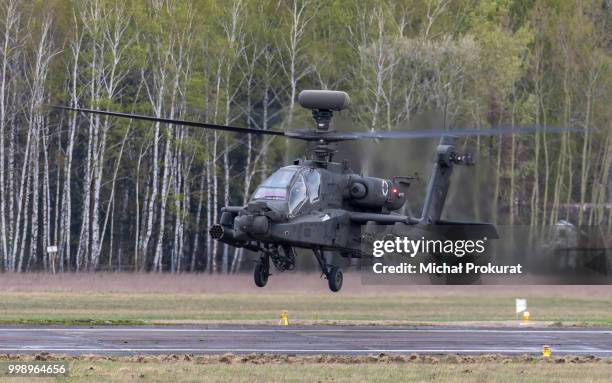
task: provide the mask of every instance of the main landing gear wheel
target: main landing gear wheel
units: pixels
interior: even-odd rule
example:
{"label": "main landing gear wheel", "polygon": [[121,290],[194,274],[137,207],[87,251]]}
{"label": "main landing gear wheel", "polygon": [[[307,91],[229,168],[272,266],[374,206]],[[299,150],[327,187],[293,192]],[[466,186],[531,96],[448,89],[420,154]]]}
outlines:
{"label": "main landing gear wheel", "polygon": [[327,276],[329,286],[330,290],[334,292],[338,292],[341,289],[343,281],[343,275],[342,271],[339,267],[333,266],[332,266]]}
{"label": "main landing gear wheel", "polygon": [[264,287],[267,283],[269,275],[269,260],[263,257],[257,261],[254,270],[254,278],[255,284],[259,287]]}
{"label": "main landing gear wheel", "polygon": [[327,263],[323,255],[323,251],[320,249],[313,249],[313,252],[321,269],[322,273],[328,281],[328,285],[331,291],[337,292],[341,289],[343,281],[343,274],[340,268],[336,266]]}

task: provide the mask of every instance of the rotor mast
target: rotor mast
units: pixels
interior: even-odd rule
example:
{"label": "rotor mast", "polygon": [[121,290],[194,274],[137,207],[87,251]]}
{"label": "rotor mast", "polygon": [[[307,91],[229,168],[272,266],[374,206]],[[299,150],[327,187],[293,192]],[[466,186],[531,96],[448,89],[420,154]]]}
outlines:
{"label": "rotor mast", "polygon": [[[337,142],[330,142],[323,137],[321,137],[310,149],[313,154],[313,159],[318,161],[331,162],[334,154],[337,150]],[[328,110],[312,109],[312,115],[316,123],[315,133],[323,135],[331,131],[330,123],[333,116],[333,110]]]}

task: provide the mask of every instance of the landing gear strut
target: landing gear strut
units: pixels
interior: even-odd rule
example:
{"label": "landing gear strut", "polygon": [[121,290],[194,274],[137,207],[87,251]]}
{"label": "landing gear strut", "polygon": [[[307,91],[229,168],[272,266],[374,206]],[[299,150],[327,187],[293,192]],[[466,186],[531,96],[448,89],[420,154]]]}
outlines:
{"label": "landing gear strut", "polygon": [[323,255],[323,251],[318,249],[313,249],[313,252],[318,262],[323,274],[328,281],[329,289],[334,292],[337,292],[341,289],[343,281],[343,275],[342,270],[338,267],[333,265],[327,264],[325,259]]}

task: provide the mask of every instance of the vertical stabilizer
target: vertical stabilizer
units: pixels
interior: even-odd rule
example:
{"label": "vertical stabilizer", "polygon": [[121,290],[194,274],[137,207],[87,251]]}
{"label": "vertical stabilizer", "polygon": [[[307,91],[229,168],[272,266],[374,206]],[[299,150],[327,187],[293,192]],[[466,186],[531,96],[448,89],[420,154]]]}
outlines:
{"label": "vertical stabilizer", "polygon": [[441,218],[448,191],[450,184],[450,179],[454,165],[459,157],[457,157],[454,147],[455,137],[442,137],[436,150],[436,155],[435,162],[428,186],[420,222],[424,224],[433,224]]}

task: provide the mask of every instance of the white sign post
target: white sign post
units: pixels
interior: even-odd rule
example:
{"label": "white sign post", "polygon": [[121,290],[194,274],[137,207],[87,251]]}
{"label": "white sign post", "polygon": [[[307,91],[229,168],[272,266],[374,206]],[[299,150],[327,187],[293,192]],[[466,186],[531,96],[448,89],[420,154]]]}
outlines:
{"label": "white sign post", "polygon": [[519,315],[519,314],[527,310],[527,300],[522,298],[517,298],[515,302],[516,302],[516,314],[517,320]]}

